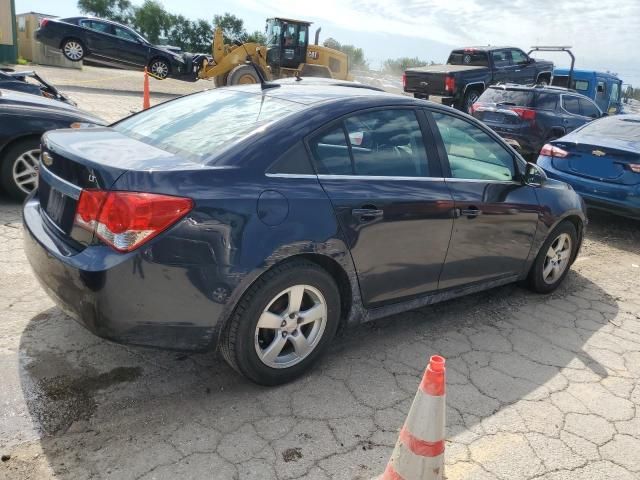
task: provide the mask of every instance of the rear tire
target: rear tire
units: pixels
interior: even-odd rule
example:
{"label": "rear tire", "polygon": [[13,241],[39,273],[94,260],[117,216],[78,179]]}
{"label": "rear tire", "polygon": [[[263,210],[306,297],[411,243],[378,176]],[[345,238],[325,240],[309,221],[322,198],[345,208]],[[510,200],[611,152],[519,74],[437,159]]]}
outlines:
{"label": "rear tire", "polygon": [[249,65],[239,65],[232,70],[228,75],[226,84],[231,86],[232,85],[253,84],[260,83],[259,77],[255,70],[253,66]]}
{"label": "rear tire", "polygon": [[40,139],[35,137],[18,141],[9,147],[5,152],[1,160],[0,167],[0,183],[7,194],[13,198],[18,200],[22,200],[37,187],[40,150]]}
{"label": "rear tire", "polygon": [[565,278],[575,257],[578,246],[578,236],[575,226],[569,221],[565,220],[558,225],[548,236],[541,248],[531,269],[528,278],[528,285],[530,289],[538,293],[549,293],[555,290]]}
{"label": "rear tire", "polygon": [[463,102],[462,109],[465,113],[470,114],[472,113],[471,108],[473,104],[480,98],[481,92],[475,89],[471,89],[466,92],[464,96]]}
{"label": "rear tire", "polygon": [[73,62],[78,62],[82,60],[86,55],[86,49],[84,45],[80,40],[74,38],[70,38],[64,40],[61,46],[62,53],[67,59]]}
{"label": "rear tire", "polygon": [[336,283],[326,271],[314,263],[303,260],[294,260],[273,268],[257,280],[242,297],[223,332],[220,345],[223,357],[234,369],[254,382],[264,385],[276,385],[288,382],[302,375],[324,352],[334,337],[338,327],[340,316],[340,295]]}

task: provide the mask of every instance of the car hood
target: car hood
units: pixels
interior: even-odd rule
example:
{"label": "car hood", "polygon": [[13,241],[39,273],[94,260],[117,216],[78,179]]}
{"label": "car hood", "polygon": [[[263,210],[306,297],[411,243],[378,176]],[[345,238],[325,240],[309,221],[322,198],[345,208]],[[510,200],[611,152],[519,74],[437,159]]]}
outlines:
{"label": "car hood", "polygon": [[85,122],[101,125],[106,125],[107,122],[100,118],[87,112],[81,110],[73,106],[57,100],[31,94],[14,91],[12,90],[0,89],[0,108],[6,107],[29,108],[33,109],[35,108],[50,111],[55,111],[59,113],[67,114]]}

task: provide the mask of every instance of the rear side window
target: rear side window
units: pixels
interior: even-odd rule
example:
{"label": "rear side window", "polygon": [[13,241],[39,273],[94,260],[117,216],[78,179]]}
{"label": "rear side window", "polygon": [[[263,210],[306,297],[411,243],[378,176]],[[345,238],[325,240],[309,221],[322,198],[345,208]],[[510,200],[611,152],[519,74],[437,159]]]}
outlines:
{"label": "rear side window", "polygon": [[275,174],[288,174],[307,175],[315,173],[310,162],[307,152],[302,142],[298,142],[288,150],[277,160],[270,166],[266,173]]}
{"label": "rear side window", "polygon": [[585,98],[581,98],[579,101],[582,113],[582,115],[592,118],[600,118],[600,111],[594,103],[589,100]]}
{"label": "rear side window", "polygon": [[446,150],[452,178],[479,180],[511,181],[516,173],[514,159],[512,155],[495,140],[479,127],[457,117],[451,115],[433,112],[432,114],[438,127]]}
{"label": "rear side window", "polygon": [[125,119],[113,126],[118,132],[172,153],[183,155],[195,161],[206,161],[226,146],[241,139],[264,125],[284,118],[304,108],[304,105],[266,96],[231,90],[214,90],[184,97],[158,106]]}
{"label": "rear side window", "polygon": [[400,177],[418,177],[429,176],[427,156],[419,123],[413,110],[381,110],[350,116],[337,126],[309,142],[320,174]]}
{"label": "rear side window", "polygon": [[555,110],[557,105],[558,95],[549,93],[539,93],[536,100],[535,105],[536,109],[547,110]]}
{"label": "rear side window", "polygon": [[471,50],[455,50],[451,53],[447,62],[448,64],[455,65],[484,66],[488,66],[488,58],[486,52],[482,52]]}
{"label": "rear side window", "polygon": [[92,20],[85,20],[80,22],[83,27],[103,33],[113,34],[112,25],[105,23],[101,22]]}
{"label": "rear side window", "polygon": [[479,102],[484,103],[490,103],[529,107],[532,106],[534,95],[532,91],[522,90],[513,90],[497,88],[488,88],[480,97]]}
{"label": "rear side window", "polygon": [[573,96],[564,96],[562,100],[563,108],[568,112],[577,115],[581,115],[581,112],[578,98]]}

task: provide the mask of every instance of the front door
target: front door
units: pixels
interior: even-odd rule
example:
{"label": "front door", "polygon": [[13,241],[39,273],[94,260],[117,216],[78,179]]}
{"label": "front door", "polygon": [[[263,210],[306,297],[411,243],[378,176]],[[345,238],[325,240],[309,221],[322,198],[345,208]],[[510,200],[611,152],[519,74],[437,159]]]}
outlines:
{"label": "front door", "polygon": [[424,141],[423,132],[428,128],[422,112],[400,108],[360,112],[334,124],[310,140],[309,145],[315,161],[319,179],[332,203],[357,271],[363,302],[367,306],[390,302],[436,290],[440,273],[449,243],[453,221],[453,200],[443,178],[433,140]]}
{"label": "front door", "polygon": [[450,245],[439,283],[439,289],[445,289],[470,284],[505,279],[521,274],[528,256],[537,226],[539,207],[534,189],[521,182],[513,154],[481,127],[456,115],[437,112],[431,112],[442,141],[440,152],[445,161],[446,182],[453,196],[456,213]]}
{"label": "front door", "polygon": [[533,84],[536,80],[536,73],[537,69],[535,63],[531,63],[529,58],[521,49],[510,49],[511,63],[515,66],[514,73],[514,82],[521,84]]}
{"label": "front door", "polygon": [[112,39],[112,44],[113,54],[118,56],[127,66],[136,67],[143,67],[147,65],[149,47],[143,43],[141,39],[130,30],[122,27],[115,26],[114,31],[115,35]]}

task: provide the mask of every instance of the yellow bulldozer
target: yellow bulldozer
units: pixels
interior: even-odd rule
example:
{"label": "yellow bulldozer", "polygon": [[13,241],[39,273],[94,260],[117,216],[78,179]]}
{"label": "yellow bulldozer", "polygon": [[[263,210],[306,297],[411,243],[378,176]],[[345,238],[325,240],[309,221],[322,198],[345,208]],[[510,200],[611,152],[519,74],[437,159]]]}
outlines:
{"label": "yellow bulldozer", "polygon": [[259,68],[266,80],[298,76],[332,78],[342,80],[352,80],[349,71],[347,54],[318,44],[320,29],[316,31],[314,44],[309,44],[309,32],[310,22],[281,18],[272,18],[267,20],[266,29],[266,46],[255,43],[237,43],[233,45],[224,44],[222,28],[216,28],[212,48],[212,60],[204,60],[197,73],[199,79],[214,79],[217,87],[240,84],[259,83],[260,79],[254,67]]}

